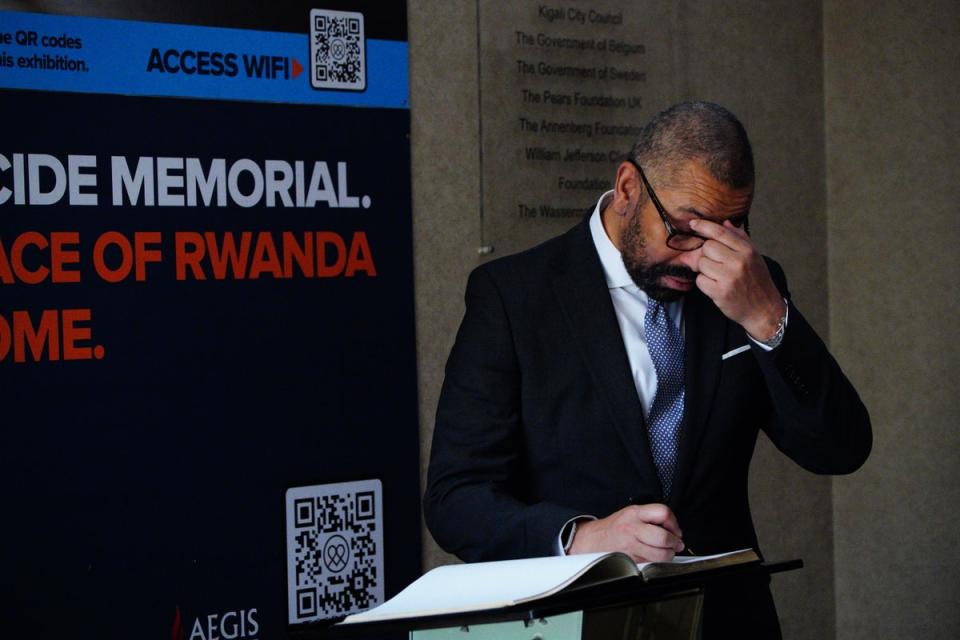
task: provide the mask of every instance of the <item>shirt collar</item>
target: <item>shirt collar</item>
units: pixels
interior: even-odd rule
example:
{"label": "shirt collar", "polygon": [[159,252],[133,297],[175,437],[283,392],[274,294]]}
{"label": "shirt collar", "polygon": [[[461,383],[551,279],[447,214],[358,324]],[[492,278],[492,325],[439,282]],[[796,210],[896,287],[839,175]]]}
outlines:
{"label": "shirt collar", "polygon": [[623,263],[620,251],[616,248],[610,239],[603,225],[601,213],[612,199],[614,191],[612,190],[603,194],[597,203],[589,223],[593,241],[601,261],[607,283],[608,289],[612,289],[630,286],[634,284]]}

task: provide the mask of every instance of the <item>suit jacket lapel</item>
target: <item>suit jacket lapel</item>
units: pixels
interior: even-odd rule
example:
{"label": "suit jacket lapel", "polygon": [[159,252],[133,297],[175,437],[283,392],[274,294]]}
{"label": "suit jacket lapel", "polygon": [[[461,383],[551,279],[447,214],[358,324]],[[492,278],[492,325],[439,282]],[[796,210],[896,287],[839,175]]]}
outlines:
{"label": "suit jacket lapel", "polygon": [[719,379],[721,357],[725,344],[726,319],[709,298],[695,290],[688,295],[684,303],[685,343],[685,413],[679,441],[678,462],[670,504],[679,504],[693,468],[699,446],[711,409]]}
{"label": "suit jacket lapel", "polygon": [[565,262],[553,283],[561,307],[593,381],[606,403],[619,436],[640,474],[645,487],[660,487],[648,441],[641,404],[637,394],[625,348],[608,290],[600,261],[593,243],[588,224],[584,222],[568,234],[570,260]]}

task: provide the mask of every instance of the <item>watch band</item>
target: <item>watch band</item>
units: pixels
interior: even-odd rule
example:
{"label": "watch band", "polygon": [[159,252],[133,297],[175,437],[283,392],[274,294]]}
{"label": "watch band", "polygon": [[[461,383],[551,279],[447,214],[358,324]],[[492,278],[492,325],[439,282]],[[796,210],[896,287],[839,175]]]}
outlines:
{"label": "watch band", "polygon": [[765,340],[760,340],[756,341],[770,349],[773,349],[780,345],[784,337],[788,314],[789,305],[786,299],[784,299],[785,307],[784,313],[779,320],[774,333],[771,337]]}

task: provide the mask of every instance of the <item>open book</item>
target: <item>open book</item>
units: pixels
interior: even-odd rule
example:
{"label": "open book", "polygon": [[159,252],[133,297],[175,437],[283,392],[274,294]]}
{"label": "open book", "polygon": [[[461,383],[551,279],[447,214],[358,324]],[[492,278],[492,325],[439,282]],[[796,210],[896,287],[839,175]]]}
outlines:
{"label": "open book", "polygon": [[708,556],[676,556],[672,562],[636,563],[624,553],[600,553],[442,566],[431,570],[388,601],[373,609],[347,617],[342,624],[369,622],[503,608],[535,601],[559,593],[638,576],[646,581],[739,564],[760,561],[757,555],[751,548],[732,552]]}

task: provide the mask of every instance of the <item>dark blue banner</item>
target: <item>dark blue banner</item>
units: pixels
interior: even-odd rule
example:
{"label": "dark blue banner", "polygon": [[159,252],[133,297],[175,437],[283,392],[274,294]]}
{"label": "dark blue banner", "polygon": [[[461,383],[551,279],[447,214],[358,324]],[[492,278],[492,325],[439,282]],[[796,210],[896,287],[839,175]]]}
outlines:
{"label": "dark blue banner", "polygon": [[[45,87],[60,91],[0,90],[0,114],[6,126],[0,145],[0,394],[3,404],[0,480],[8,490],[0,545],[6,630],[45,638],[281,638],[286,627],[366,609],[396,592],[420,574],[418,455],[409,166],[409,113],[398,104],[366,103],[369,108],[270,103],[257,80],[243,79],[247,92],[228,101],[115,95],[101,79]],[[0,13],[0,32],[7,33],[11,14],[26,31],[83,40],[117,22]],[[175,40],[176,27],[131,22],[131,46],[112,45],[117,58],[138,59],[154,46],[201,49],[196,41]],[[379,71],[369,41],[365,90],[303,89],[322,103],[362,104],[357,97],[374,90]],[[187,78],[156,75],[168,83],[163,95],[207,95]],[[258,46],[283,35],[246,32],[250,50],[290,57],[290,51]],[[208,49],[228,50],[228,41],[207,38]],[[2,85],[18,87],[20,81],[3,68]],[[85,49],[90,68],[102,60]]]}

